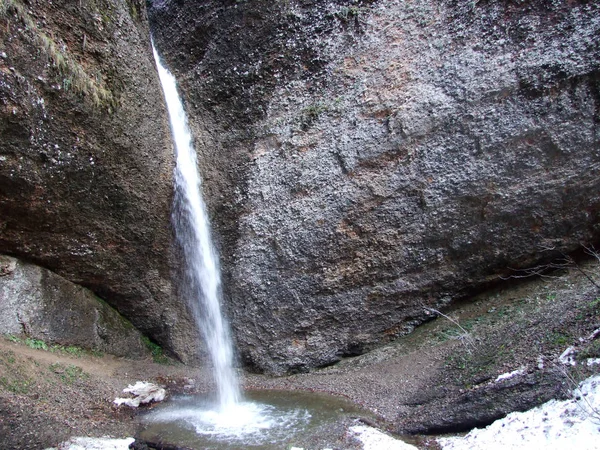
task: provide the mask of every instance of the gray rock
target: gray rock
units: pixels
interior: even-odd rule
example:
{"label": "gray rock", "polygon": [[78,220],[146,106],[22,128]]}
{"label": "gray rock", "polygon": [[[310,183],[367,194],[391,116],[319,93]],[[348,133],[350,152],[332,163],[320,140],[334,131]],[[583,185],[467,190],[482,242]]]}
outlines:
{"label": "gray rock", "polygon": [[477,427],[484,427],[514,411],[526,411],[537,405],[553,399],[565,399],[570,389],[565,384],[565,379],[564,375],[551,371],[541,371],[509,380],[503,383],[488,384],[480,388],[471,390],[451,399],[439,394],[437,398],[414,399],[417,403],[410,408],[410,414],[405,414],[398,423],[395,431],[400,434],[433,434],[452,433],[468,431]]}
{"label": "gray rock", "polygon": [[58,344],[96,350],[120,356],[139,358],[149,356],[149,351],[142,339],[142,335],[126,319],[87,289],[78,286],[43,268],[22,262],[14,258],[0,255],[0,334],[30,337],[41,340],[48,344]]}
{"label": "gray rock", "polygon": [[331,364],[344,355],[354,355],[406,333],[425,320],[424,307],[439,307],[483,288],[516,267],[525,267],[600,238],[600,148],[598,135],[600,10],[596,3],[500,2],[448,2],[383,0],[356,5],[349,1],[257,2],[179,2],[163,0],[150,11],[158,45],[179,78],[195,128],[205,181],[204,187],[222,253],[228,306],[243,362],[259,370],[281,373]]}

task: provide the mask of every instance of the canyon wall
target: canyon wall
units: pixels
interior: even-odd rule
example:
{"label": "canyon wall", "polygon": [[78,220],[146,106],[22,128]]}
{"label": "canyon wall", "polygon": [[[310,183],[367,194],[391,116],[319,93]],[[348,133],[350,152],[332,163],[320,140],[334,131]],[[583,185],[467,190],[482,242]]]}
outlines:
{"label": "canyon wall", "polygon": [[312,0],[196,1],[154,0],[149,13],[158,46],[180,81],[195,133],[205,183],[204,187],[223,261],[227,306],[242,360],[250,367],[273,373],[302,371],[360,353],[410,331],[432,315],[427,308],[441,308],[511,274],[511,269],[527,267],[600,238],[600,150],[598,129],[600,104],[600,8],[596,2],[492,1],[316,1]]}
{"label": "canyon wall", "polygon": [[87,287],[132,321],[136,327],[184,360],[195,353],[195,329],[177,296],[171,280],[178,263],[173,251],[170,222],[173,159],[166,113],[152,55],[145,5],[142,1],[93,0],[71,1],[4,0],[0,6],[0,251],[46,268],[73,282]]}

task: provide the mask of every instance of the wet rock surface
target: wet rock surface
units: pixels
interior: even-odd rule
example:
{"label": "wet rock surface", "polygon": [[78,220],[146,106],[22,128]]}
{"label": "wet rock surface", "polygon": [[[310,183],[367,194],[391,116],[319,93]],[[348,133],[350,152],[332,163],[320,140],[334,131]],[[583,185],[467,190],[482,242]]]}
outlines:
{"label": "wet rock surface", "polygon": [[207,197],[222,254],[228,305],[242,359],[248,367],[279,374],[324,366],[406,334],[428,318],[424,307],[443,307],[495,281],[511,267],[525,267],[598,239],[600,206],[598,117],[600,16],[596,2],[417,2],[382,1],[188,2],[155,1],[149,12],[160,49],[178,76],[197,137]]}
{"label": "wet rock surface", "polygon": [[177,265],[171,244],[170,214],[172,191],[172,150],[167,120],[151,50],[144,3],[137,0],[122,2],[103,0],[91,2],[10,0],[2,3],[0,48],[0,250],[51,270],[72,282],[85,286],[116,308],[143,332],[184,359],[193,354],[196,333],[170,281]]}

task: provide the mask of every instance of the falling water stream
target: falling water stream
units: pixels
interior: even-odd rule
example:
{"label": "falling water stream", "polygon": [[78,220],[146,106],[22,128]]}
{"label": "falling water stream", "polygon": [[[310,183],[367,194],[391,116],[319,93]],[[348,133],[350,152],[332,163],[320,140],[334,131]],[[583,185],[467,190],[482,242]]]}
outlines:
{"label": "falling water stream", "polygon": [[153,45],[154,55],[167,106],[176,156],[173,226],[184,257],[185,275],[180,291],[186,299],[198,326],[201,330],[211,359],[216,387],[216,401],[206,397],[180,397],[156,409],[145,417],[146,427],[142,434],[152,439],[167,440],[178,445],[188,445],[194,448],[239,448],[239,446],[259,448],[279,448],[284,443],[296,439],[298,434],[331,421],[340,414],[339,410],[352,410],[347,406],[341,406],[338,399],[312,397],[308,394],[272,392],[250,393],[247,399],[242,395],[234,366],[234,353],[228,325],[221,311],[221,284],[218,258],[211,240],[211,232],[205,205],[201,193],[202,183],[197,167],[197,158],[183,105],[178,93],[175,77],[163,66]]}
{"label": "falling water stream", "polygon": [[153,46],[154,55],[167,106],[176,155],[175,182],[175,194],[173,214],[173,223],[177,240],[183,252],[185,268],[185,281],[181,290],[187,298],[197,324],[202,331],[212,361],[217,390],[218,407],[224,411],[233,407],[240,401],[241,397],[239,385],[233,365],[233,349],[228,327],[221,310],[221,282],[218,258],[211,240],[210,226],[206,209],[201,193],[201,180],[197,167],[197,158],[183,105],[178,93],[175,78],[162,64],[156,50]]}

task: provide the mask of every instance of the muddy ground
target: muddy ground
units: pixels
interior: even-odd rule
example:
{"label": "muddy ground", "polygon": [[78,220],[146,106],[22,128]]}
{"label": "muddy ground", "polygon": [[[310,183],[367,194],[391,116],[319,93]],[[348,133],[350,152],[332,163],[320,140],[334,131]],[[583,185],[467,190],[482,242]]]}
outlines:
{"label": "muddy ground", "polygon": [[[566,396],[575,381],[600,370],[600,365],[587,365],[588,359],[600,357],[600,339],[592,334],[600,328],[600,291],[596,285],[600,277],[598,260],[591,260],[550,276],[521,280],[501,289],[494,289],[439,313],[431,310],[432,321],[420,327],[412,334],[371,352],[310,373],[274,378],[241,372],[245,389],[283,389],[325,392],[344,397],[369,410],[364,419],[390,432],[418,434],[417,443],[424,448],[432,445],[426,434],[466,430],[477,425],[484,425],[511,411],[528,409],[549,399]],[[52,347],[39,342],[3,337],[0,341],[0,440],[4,449],[38,449],[54,446],[72,436],[134,436],[138,428],[136,417],[139,412],[123,406],[117,408],[112,402],[127,385],[139,380],[153,381],[167,387],[169,393],[188,392],[207,392],[212,389],[208,370],[183,365],[164,358],[133,361],[71,348]],[[307,448],[321,448],[324,444],[340,448],[357,448],[357,442],[345,432],[348,418],[332,427],[327,437],[319,436],[302,444]],[[575,366],[559,361],[562,353],[573,346]],[[499,375],[519,370],[518,375],[496,382]]]}

